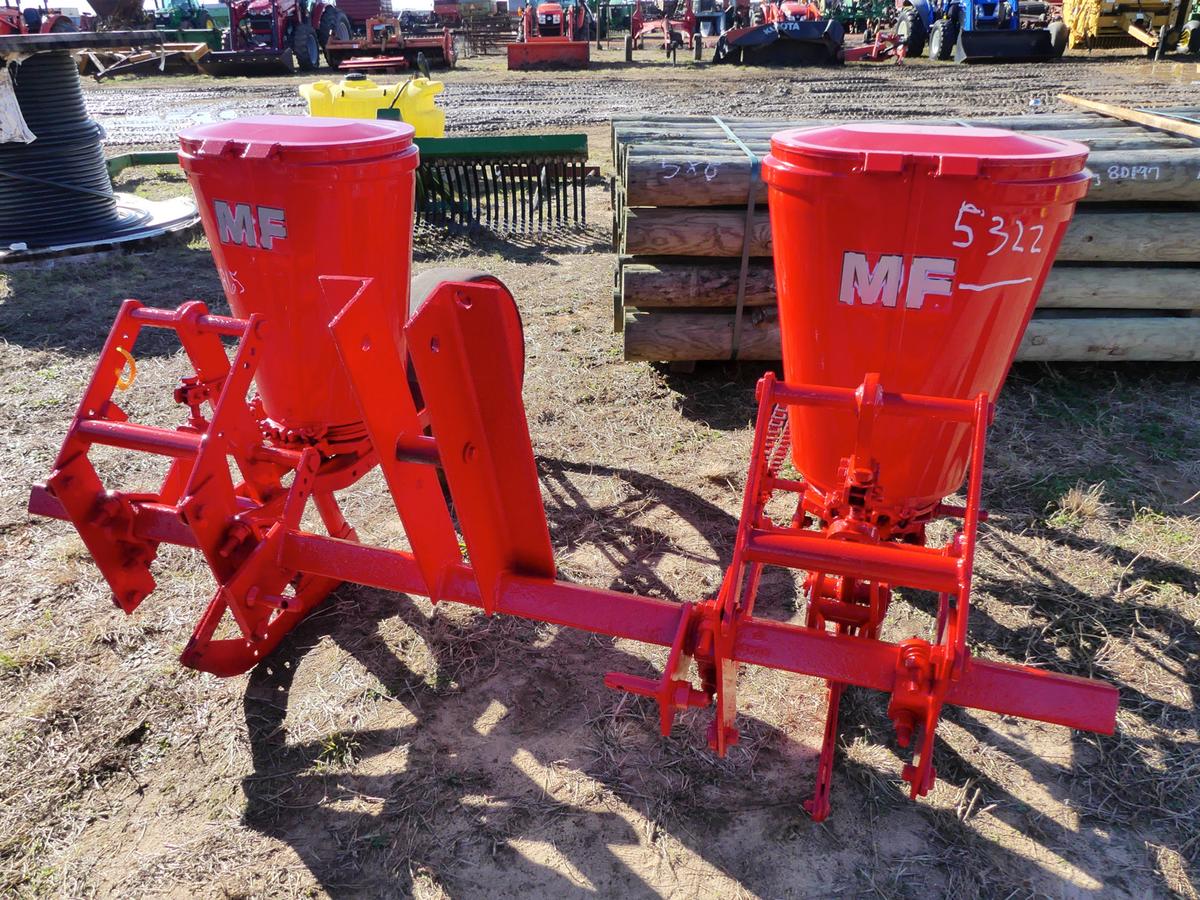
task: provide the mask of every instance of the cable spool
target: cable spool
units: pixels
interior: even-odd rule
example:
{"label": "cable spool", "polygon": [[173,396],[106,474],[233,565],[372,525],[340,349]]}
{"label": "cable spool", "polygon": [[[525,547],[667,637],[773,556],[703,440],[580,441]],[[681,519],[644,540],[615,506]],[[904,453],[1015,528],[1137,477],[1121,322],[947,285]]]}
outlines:
{"label": "cable spool", "polygon": [[77,65],[69,52],[35,53],[18,64],[9,64],[17,101],[28,128],[38,138],[31,143],[0,143],[0,248],[23,243],[31,248],[108,239],[142,227],[148,218],[147,212],[120,207],[111,186],[101,142],[104,130],[87,116]]}

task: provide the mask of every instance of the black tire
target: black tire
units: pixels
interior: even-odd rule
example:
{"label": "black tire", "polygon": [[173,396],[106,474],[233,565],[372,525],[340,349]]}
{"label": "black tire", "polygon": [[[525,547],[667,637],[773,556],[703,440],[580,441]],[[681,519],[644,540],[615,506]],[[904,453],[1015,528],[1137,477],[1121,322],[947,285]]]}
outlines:
{"label": "black tire", "polygon": [[897,35],[901,43],[906,49],[906,56],[913,57],[921,56],[925,48],[927,37],[927,32],[923,22],[916,10],[911,7],[906,7],[902,11],[897,22]]}
{"label": "black tire", "polygon": [[206,16],[202,23],[201,27],[205,30],[211,30],[215,29],[215,22],[210,16]]}
{"label": "black tire", "polygon": [[76,31],[75,26],[67,19],[58,19],[50,29],[50,33],[72,33]]}
{"label": "black tire", "polygon": [[351,32],[350,23],[345,13],[335,7],[326,6],[321,16],[318,34],[321,45],[324,47],[330,39],[341,40],[349,40]]}
{"label": "black tire", "polygon": [[929,58],[933,60],[946,60],[950,58],[953,46],[953,41],[950,37],[949,23],[943,18],[934,23],[930,31],[928,40]]}
{"label": "black tire", "polygon": [[1194,55],[1200,55],[1200,21],[1193,20],[1186,23],[1183,28],[1181,42],[1186,41],[1186,48],[1188,52]]}
{"label": "black tire", "polygon": [[320,65],[320,46],[316,32],[310,24],[302,23],[295,27],[292,37],[292,47],[299,71],[306,72],[316,70]]}
{"label": "black tire", "polygon": [[337,69],[342,58],[339,54],[331,54],[328,48],[328,41],[348,41],[351,36],[351,25],[348,16],[340,10],[328,6],[322,16],[321,25],[324,33],[321,39],[321,44],[324,49],[326,61],[330,68]]}

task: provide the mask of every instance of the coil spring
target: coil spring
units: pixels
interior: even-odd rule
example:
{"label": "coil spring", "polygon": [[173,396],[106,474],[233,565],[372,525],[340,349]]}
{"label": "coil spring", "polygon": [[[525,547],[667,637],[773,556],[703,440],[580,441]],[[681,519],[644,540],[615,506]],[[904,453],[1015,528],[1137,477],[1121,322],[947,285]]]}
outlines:
{"label": "coil spring", "polygon": [[777,478],[790,448],[790,431],[788,427],[789,420],[787,407],[782,405],[776,405],[772,411],[767,427],[767,435],[764,447],[764,462],[767,474],[772,478]]}

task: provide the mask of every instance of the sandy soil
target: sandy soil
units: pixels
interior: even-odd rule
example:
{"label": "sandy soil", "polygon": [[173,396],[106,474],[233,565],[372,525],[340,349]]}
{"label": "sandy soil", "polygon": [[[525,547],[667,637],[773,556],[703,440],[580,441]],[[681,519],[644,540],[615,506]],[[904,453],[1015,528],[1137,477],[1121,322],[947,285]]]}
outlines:
{"label": "sandy soil", "polygon": [[[23,511],[29,483],[45,475],[120,297],[170,306],[194,296],[225,306],[202,238],[132,254],[0,272],[0,579],[0,894],[65,896],[408,896],[993,897],[1198,896],[1200,785],[1200,550],[1197,367],[1024,366],[1010,379],[992,436],[985,500],[994,514],[984,531],[971,633],[974,653],[1112,680],[1123,693],[1118,733],[1108,739],[971,711],[947,711],[936,753],[939,786],[920,803],[904,796],[883,697],[853,691],[847,696],[831,819],[815,826],[803,812],[821,736],[822,692],[815,682],[755,669],[741,675],[742,742],[722,761],[703,750],[704,712],[687,713],[664,740],[651,703],[604,690],[605,671],[656,672],[665,655],[636,646],[346,586],[249,677],[222,680],[181,669],[174,661],[212,588],[195,555],[164,550],[157,591],[131,619],[116,613],[80,541],[65,524],[32,519]],[[520,249],[495,241],[420,247],[417,265],[465,264],[490,270],[508,282],[522,307],[528,352],[525,398],[554,545],[564,578],[680,600],[711,595],[729,556],[751,436],[755,367],[712,367],[688,376],[624,362],[612,329],[609,236],[596,226],[573,241]],[[1192,99],[1187,66],[1117,58],[1040,67],[958,68],[920,64],[790,72],[670,67],[648,54],[631,68],[609,55],[590,73],[506,77],[495,60],[471,61],[447,77],[446,103],[455,130],[586,125],[601,163],[604,119],[624,110],[772,115],[970,114],[1052,109],[1061,88],[1139,105]],[[214,82],[184,77],[91,86],[87,100],[115,146],[168,145],[176,128],[209,117],[299,108],[294,80]],[[185,362],[161,341],[141,348],[138,382],[127,407],[145,422],[175,421],[170,391]],[[371,476],[345,497],[363,538],[395,546],[401,530],[379,478]],[[772,573],[760,601],[762,614],[792,620],[803,602],[791,575]],[[906,593],[895,601],[887,636],[902,637],[929,627],[929,598]],[[187,190],[178,172],[129,171],[122,186],[158,196]],[[137,485],[158,474],[152,465],[127,455],[105,460],[112,481]],[[599,179],[589,189],[592,222],[608,222],[607,188]]]}
{"label": "sandy soil", "polygon": [[[1055,95],[1066,92],[1122,104],[1194,104],[1200,77],[1190,56],[1153,65],[1142,57],[1106,51],[1093,57],[1069,56],[1054,65],[1025,64],[961,67],[914,59],[903,64],[863,64],[841,68],[754,69],[682,62],[671,66],[657,51],[639,51],[633,64],[626,64],[620,51],[593,49],[594,67],[582,72],[506,72],[502,56],[464,58],[453,72],[438,74],[447,84],[442,100],[451,134],[602,126],[614,115],[642,113],[791,117],[825,115],[849,118],[961,116],[1047,112],[1063,107]],[[227,78],[181,77],[119,80],[88,86],[88,108],[107,130],[112,145],[170,145],[179,130],[192,124],[250,114],[304,112],[297,86],[313,78],[298,76],[281,78]],[[394,81],[399,76],[379,76],[382,81]]]}

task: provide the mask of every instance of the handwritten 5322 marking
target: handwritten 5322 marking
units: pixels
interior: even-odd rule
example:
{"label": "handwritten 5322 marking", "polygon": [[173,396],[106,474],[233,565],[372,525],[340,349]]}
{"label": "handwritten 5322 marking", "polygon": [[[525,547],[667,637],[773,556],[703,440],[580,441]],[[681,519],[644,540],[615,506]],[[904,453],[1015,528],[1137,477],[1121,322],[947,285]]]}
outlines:
{"label": "handwritten 5322 marking", "polygon": [[986,255],[991,257],[1005,250],[1015,253],[1041,254],[1041,245],[1045,228],[1043,224],[1026,225],[1018,218],[1007,219],[1001,216],[993,215],[969,202],[962,202],[953,227],[956,237],[951,245],[964,250],[974,245],[978,229],[983,230],[993,238],[993,245]]}

